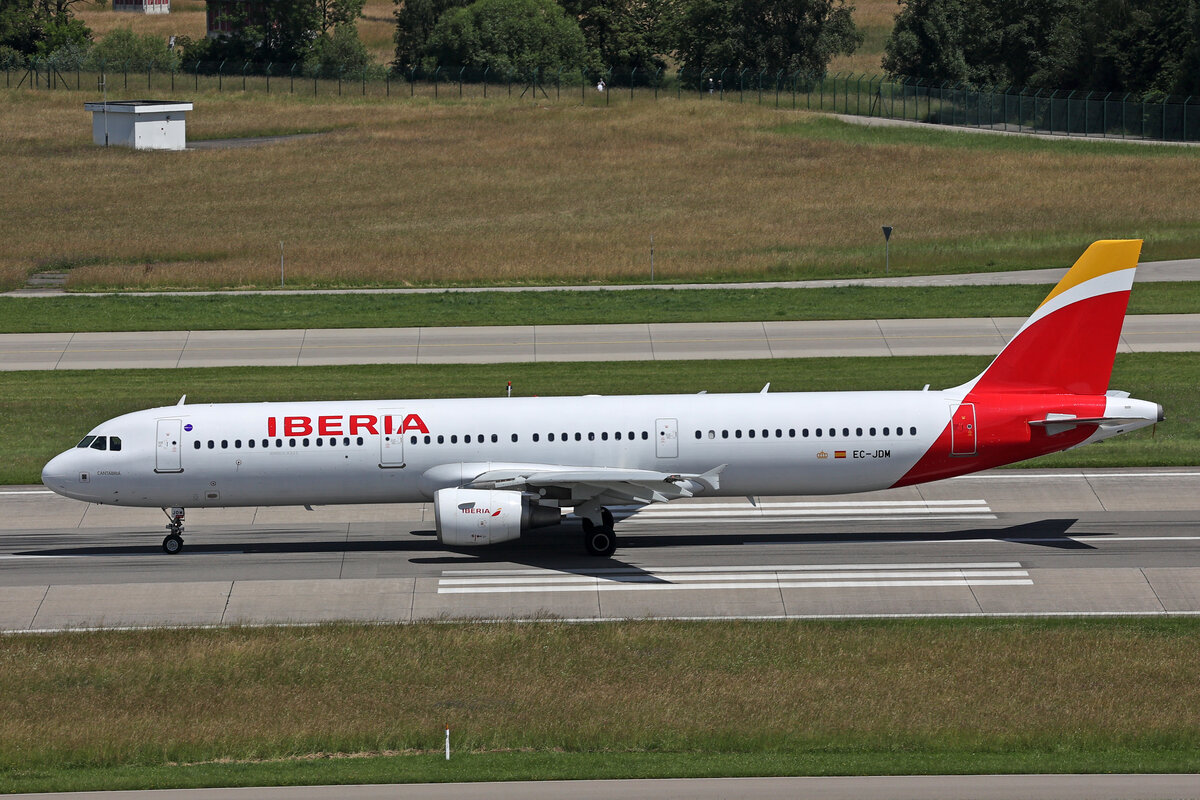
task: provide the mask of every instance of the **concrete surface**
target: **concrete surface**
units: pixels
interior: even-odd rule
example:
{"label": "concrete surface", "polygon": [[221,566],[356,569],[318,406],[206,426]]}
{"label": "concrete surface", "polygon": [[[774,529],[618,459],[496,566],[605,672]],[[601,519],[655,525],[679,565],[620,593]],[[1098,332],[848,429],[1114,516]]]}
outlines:
{"label": "concrete surface", "polygon": [[[635,325],[508,326],[490,327],[44,334],[0,334],[0,370],[27,370],[388,363],[477,363],[555,361],[719,359],[913,355],[992,355],[998,352],[1024,321],[1020,318],[643,324]],[[1196,315],[1127,316],[1118,352],[1200,351],[1200,316]]]}
{"label": "concrete surface", "polygon": [[1200,468],[1133,470],[997,471],[920,486],[856,496],[694,500],[652,507],[639,513],[617,508],[619,549],[610,560],[584,556],[576,523],[531,532],[516,544],[485,548],[447,548],[436,543],[429,504],[204,510],[189,510],[184,553],[168,557],[160,549],[165,521],[160,510],[88,506],[33,487],[0,488],[0,630],[23,631],[100,627],[298,623],[344,620],[404,622],[447,619],[562,618],[580,620],[662,617],[784,618],[903,615],[1200,614]]}

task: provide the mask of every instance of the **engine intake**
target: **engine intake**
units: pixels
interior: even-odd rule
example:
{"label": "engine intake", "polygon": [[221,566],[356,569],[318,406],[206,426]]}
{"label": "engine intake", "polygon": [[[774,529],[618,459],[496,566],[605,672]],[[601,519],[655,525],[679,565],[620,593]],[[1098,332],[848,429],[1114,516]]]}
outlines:
{"label": "engine intake", "polygon": [[517,491],[446,488],[434,492],[435,524],[439,543],[452,546],[479,546],[515,540],[519,538],[523,530],[557,524],[562,520],[559,508],[538,505]]}

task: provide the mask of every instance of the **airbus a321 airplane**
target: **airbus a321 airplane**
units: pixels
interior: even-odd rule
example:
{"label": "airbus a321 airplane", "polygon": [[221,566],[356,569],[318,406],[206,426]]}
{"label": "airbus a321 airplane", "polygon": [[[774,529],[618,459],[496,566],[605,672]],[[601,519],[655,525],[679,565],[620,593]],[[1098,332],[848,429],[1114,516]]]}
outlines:
{"label": "airbus a321 airplane", "polygon": [[558,524],[567,511],[581,520],[586,551],[611,556],[616,546],[611,505],[639,506],[693,496],[751,496],[850,493],[904,486],[970,473],[1101,440],[1163,420],[1162,406],[1107,389],[1141,246],[1140,240],[1112,240],[1093,243],[983,373],[959,387],[936,391],[717,394],[304,402],[203,405],[180,404],[129,413],[99,424],[73,448],[52,459],[43,469],[42,482],[57,493],[91,503],[163,508],[170,521],[162,549],[171,554],[181,551],[185,508],[433,501],[438,540],[448,546],[484,545],[515,540],[528,528]]}

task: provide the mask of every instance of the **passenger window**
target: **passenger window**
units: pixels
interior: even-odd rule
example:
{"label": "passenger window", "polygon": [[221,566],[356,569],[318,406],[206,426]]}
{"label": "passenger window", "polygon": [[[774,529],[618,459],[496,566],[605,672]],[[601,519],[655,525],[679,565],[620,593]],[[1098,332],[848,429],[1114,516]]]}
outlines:
{"label": "passenger window", "polygon": [[251,439],[247,441],[247,446],[252,449],[255,447],[255,440]]}
{"label": "passenger window", "polygon": [[897,427],[896,430],[896,434],[897,436],[901,436],[905,433],[904,432],[902,427]]}
{"label": "passenger window", "polygon": [[618,441],[622,440],[622,432],[618,431],[617,430],[614,434],[614,439]]}
{"label": "passenger window", "polygon": [[695,433],[695,438],[698,440],[702,438],[702,433],[700,430],[696,430]]}
{"label": "passenger window", "polygon": [[843,428],[842,431],[842,436],[845,437],[849,437],[850,433],[848,428]]}
{"label": "passenger window", "polygon": [[816,438],[821,438],[822,436],[822,429],[820,428],[816,428],[814,432],[815,439]]}
{"label": "passenger window", "polygon": [[302,440],[303,447],[309,447],[310,445],[310,441],[307,437]]}
{"label": "passenger window", "polygon": [[287,441],[289,441],[289,447],[294,449],[296,447],[297,441],[295,438],[291,438]]}
{"label": "passenger window", "polygon": [[548,441],[553,442],[555,441],[555,434],[552,432],[547,434]]}
{"label": "passenger window", "polygon": [[532,441],[536,443],[537,442],[539,442],[539,434],[537,433],[533,433],[532,436]]}
{"label": "passenger window", "polygon": [[514,434],[511,435],[511,441],[514,443],[518,442],[518,435],[514,433]]}
{"label": "passenger window", "polygon": [[916,436],[917,431],[915,427],[910,427],[909,431],[910,435]]}
{"label": "passenger window", "polygon": [[595,439],[595,433],[593,432],[589,432],[588,435],[588,440],[590,441],[594,441]]}
{"label": "passenger window", "polygon": [[235,440],[235,449],[239,449],[241,448],[242,444],[241,440]]}
{"label": "passenger window", "polygon": [[464,435],[464,443],[468,444],[472,443],[472,439],[471,435],[467,434],[468,435]]}
{"label": "passenger window", "polygon": [[604,442],[608,440],[608,433],[606,432],[602,432],[601,434],[601,438]]}
{"label": "passenger window", "polygon": [[361,446],[364,444],[364,440],[362,436],[358,437],[357,438],[357,445]]}
{"label": "passenger window", "polygon": [[208,440],[207,445],[208,449],[213,449],[215,448],[215,444],[214,440]]}
{"label": "passenger window", "polygon": [[722,430],[721,436],[724,440],[729,438],[729,432],[726,428],[725,430]]}
{"label": "passenger window", "polygon": [[437,443],[439,444],[443,444],[444,442],[444,436],[439,434],[437,437]]}
{"label": "passenger window", "polygon": [[857,436],[861,437],[863,434],[863,430],[860,426],[859,428],[856,428],[856,436]]}
{"label": "passenger window", "polygon": [[[749,438],[755,438],[756,434],[755,430],[750,428],[747,432]],[[739,434],[740,436],[740,431]]]}
{"label": "passenger window", "polygon": [[882,430],[882,435],[885,436],[889,436],[890,434],[890,428],[885,426]]}
{"label": "passenger window", "polygon": [[582,440],[582,436],[580,432],[576,432],[575,435],[575,439],[576,441],[580,441]]}
{"label": "passenger window", "polygon": [[95,436],[86,436],[77,444],[77,448],[88,448],[96,438]]}
{"label": "passenger window", "polygon": [[763,429],[762,432],[762,438],[769,438],[769,430],[767,429]]}
{"label": "passenger window", "polygon": [[451,435],[450,440],[452,444],[457,444],[458,442],[458,436],[456,435]]}
{"label": "passenger window", "polygon": [[414,435],[410,437],[410,444],[415,445],[418,443],[418,437]]}
{"label": "passenger window", "polygon": [[642,433],[641,438],[644,440],[648,440],[648,431],[642,431]]}
{"label": "passenger window", "polygon": [[427,444],[431,444],[432,439],[430,435],[425,435],[423,439],[424,443]]}
{"label": "passenger window", "polygon": [[320,437],[316,438],[315,443],[317,447],[322,447],[323,445],[323,437]]}
{"label": "passenger window", "polygon": [[201,443],[199,440],[195,440],[197,441],[194,441],[194,449],[201,449]]}
{"label": "passenger window", "polygon": [[[776,438],[783,438],[782,430],[780,429],[776,429],[775,434]],[[793,431],[793,435],[794,437],[794,433]]]}
{"label": "passenger window", "polygon": [[343,446],[347,446],[347,448],[350,444],[350,440],[349,437],[344,437],[343,440]]}
{"label": "passenger window", "polygon": [[492,434],[491,436],[491,440],[494,444],[498,442],[498,435],[496,434]]}
{"label": "passenger window", "polygon": [[742,432],[740,429],[736,429],[735,432],[735,438],[739,438],[738,439],[742,438]]}
{"label": "passenger window", "polygon": [[283,441],[280,437],[275,440],[275,447],[278,448],[282,448],[283,446]]}
{"label": "passenger window", "polygon": [[228,449],[228,440],[222,440],[221,443],[221,449]]}

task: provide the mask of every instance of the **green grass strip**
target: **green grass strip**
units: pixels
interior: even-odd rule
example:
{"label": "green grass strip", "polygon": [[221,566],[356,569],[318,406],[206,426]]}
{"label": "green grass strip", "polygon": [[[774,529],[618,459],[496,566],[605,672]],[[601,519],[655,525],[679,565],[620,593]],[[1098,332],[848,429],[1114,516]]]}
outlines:
{"label": "green grass strip", "polygon": [[[538,623],[481,623],[114,631],[46,635],[16,634],[0,638],[0,666],[6,686],[0,697],[0,792],[238,785],[755,775],[1055,772],[1175,772],[1200,770],[1200,688],[1193,671],[1200,620],[1192,618],[1045,619],[1032,619]],[[452,760],[441,757],[444,724],[452,727]]]}
{"label": "green grass strip", "polygon": [[1170,750],[1126,748],[1083,750],[1065,749],[1007,753],[915,752],[720,753],[706,752],[671,753],[606,751],[583,753],[552,751],[504,753],[454,752],[448,763],[442,753],[391,756],[319,757],[255,763],[0,770],[0,792],[65,792],[272,786],[303,786],[542,780],[599,780],[793,776],[1088,773],[1184,773],[1200,771],[1200,756],[1190,749]]}
{"label": "green grass strip", "polygon": [[[650,362],[531,363],[470,365],[386,365],[9,372],[0,381],[0,419],[5,420],[5,435],[0,438],[0,485],[38,482],[44,462],[76,442],[98,423],[128,411],[175,403],[184,392],[191,403],[337,399],[415,399],[441,397],[502,396],[510,379],[517,395],[553,395],[721,392],[753,392],[770,382],[774,391],[829,391],[943,388],[963,383],[978,374],[990,361],[990,357],[896,357]],[[1200,359],[1191,353],[1118,354],[1111,386],[1165,406],[1168,421],[1155,430],[1145,429],[1100,444],[1027,462],[1026,466],[1091,467],[1193,465],[1200,461]]]}
{"label": "green grass strip", "polygon": [[[428,295],[253,295],[56,297],[52,298],[0,298],[0,333],[52,332],[395,327],[528,324],[570,324],[903,318],[1028,317],[1047,294],[1048,286],[966,286],[887,288],[855,286],[821,289],[657,290],[600,291],[444,293]],[[1200,282],[1138,284],[1132,294],[1129,314],[1200,313]]]}

